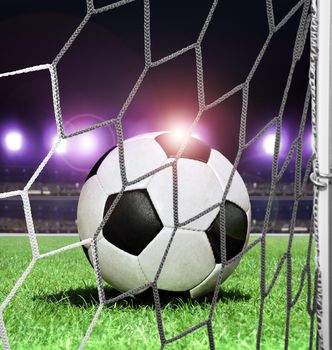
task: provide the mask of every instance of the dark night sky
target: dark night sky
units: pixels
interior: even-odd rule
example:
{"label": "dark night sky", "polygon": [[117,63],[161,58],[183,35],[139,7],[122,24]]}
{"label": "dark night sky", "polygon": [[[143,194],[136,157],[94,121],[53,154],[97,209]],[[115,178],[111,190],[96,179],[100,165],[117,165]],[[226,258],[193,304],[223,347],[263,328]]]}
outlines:
{"label": "dark night sky", "polygon": [[[66,130],[69,131],[116,116],[144,66],[143,45],[143,1],[139,0],[116,9],[93,17],[73,45],[59,63],[58,69],[63,116]],[[219,3],[202,45],[206,101],[210,103],[243,81],[247,75],[268,34],[264,0],[243,1],[225,0]],[[50,63],[85,15],[85,0],[16,1],[3,4],[0,19],[0,40],[1,44],[0,73],[38,64]],[[122,121],[126,138],[140,133],[173,128],[176,124],[189,125],[198,110],[194,50],[150,71]],[[28,138],[28,147],[18,155],[8,154],[0,144],[1,169],[20,167],[35,168],[48,151],[50,136],[55,130],[50,80],[48,71],[38,72],[0,79],[0,139],[9,128],[20,128]],[[276,34],[250,86],[248,122],[248,137],[252,136],[277,114],[290,65],[296,31],[301,13],[301,8],[283,29]],[[151,0],[151,23],[152,59],[156,60],[195,42],[213,1],[163,0]],[[198,129],[205,141],[233,160],[237,150],[242,95],[238,93],[204,115]],[[285,134],[289,139],[288,145],[296,137],[307,83],[308,57],[308,42],[303,57],[297,67],[284,116]],[[93,160],[79,159],[80,165],[64,159],[53,159],[48,166],[52,168],[69,166],[73,169],[87,169],[101,154],[115,143],[114,131],[110,129],[95,131],[95,135],[101,135],[102,144]],[[276,22],[280,21],[297,1],[279,0],[275,9]],[[242,164],[246,171],[255,162],[260,163],[262,159],[254,149],[245,152]],[[112,1],[95,1],[96,8]]]}

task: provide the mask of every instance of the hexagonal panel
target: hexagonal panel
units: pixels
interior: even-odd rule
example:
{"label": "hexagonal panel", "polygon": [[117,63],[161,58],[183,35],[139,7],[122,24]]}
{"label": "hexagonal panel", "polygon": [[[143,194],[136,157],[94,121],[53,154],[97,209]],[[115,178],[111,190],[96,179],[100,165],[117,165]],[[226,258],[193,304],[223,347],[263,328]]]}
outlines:
{"label": "hexagonal panel", "polygon": [[89,173],[86,179],[86,181],[91,177],[97,174],[97,172],[100,166],[104,160],[109,154],[111,152],[116,148],[116,146],[110,149],[102,155],[92,168]]}
{"label": "hexagonal panel", "polygon": [[[153,205],[146,190],[135,190],[126,192],[123,195],[103,229],[103,235],[107,241],[126,252],[137,256],[157,235],[161,230],[163,226]],[[104,216],[108,210],[118,194],[113,194],[107,198],[104,210]]]}
{"label": "hexagonal panel", "polygon": [[[215,266],[215,262],[211,248],[204,232],[178,229],[175,235],[157,284],[159,289],[174,291],[186,291],[192,288],[204,280],[211,272]],[[171,237],[173,230],[172,228],[165,227],[157,236],[143,251],[138,258],[143,271],[148,280],[153,281],[168,243]]]}
{"label": "hexagonal panel", "polygon": [[81,240],[87,239],[92,237],[96,231],[98,227],[102,221],[103,217],[103,212],[107,198],[106,194],[103,190],[98,180],[97,176],[93,176],[87,180],[83,187],[79,198],[77,214],[77,221],[78,229],[80,236]]}
{"label": "hexagonal panel", "polygon": [[[140,267],[138,259],[135,255],[130,254],[118,248],[112,244],[106,239],[102,237],[98,242],[98,255],[102,277],[116,289],[120,291],[126,291],[139,286],[145,284],[147,281]],[[92,262],[92,251],[90,247],[88,252],[89,258]]]}
{"label": "hexagonal panel", "polygon": [[[187,159],[179,159],[178,164],[178,195],[179,217],[180,223],[193,217],[221,200],[223,191],[218,179],[210,167],[204,163],[199,161]],[[164,225],[170,227],[174,226],[173,213],[173,199],[172,176],[172,168],[169,167],[154,175],[149,184],[147,189],[154,205]],[[200,230],[204,231],[211,225],[219,209],[214,209],[202,217],[184,226],[189,229]]]}
{"label": "hexagonal panel", "polygon": [[[152,139],[145,138],[133,141],[126,141],[124,144],[124,151],[127,179],[131,181],[160,166],[165,162],[167,158],[165,153],[156,141]],[[110,195],[120,192],[122,185],[120,171],[118,148],[116,148],[111,152],[110,152],[100,165],[97,174],[105,191]],[[127,190],[142,189],[146,188],[150,178],[146,178],[146,179],[128,187]]]}
{"label": "hexagonal panel", "polygon": [[[236,204],[246,212],[250,208],[250,204],[249,197],[246,187],[241,177],[237,171],[236,171],[233,178],[227,197],[228,200]],[[208,164],[214,172],[218,178],[223,188],[225,188],[229,177],[233,168],[233,166],[230,161],[224,157],[221,153],[213,149],[212,148]]]}
{"label": "hexagonal panel", "polygon": [[[205,280],[190,290],[190,296],[193,298],[198,298],[214,291],[221,268],[221,264],[217,264],[214,269],[205,279]],[[232,264],[225,266],[224,270],[223,270],[221,282],[223,282],[228,278],[239,263],[239,260],[235,260]]]}

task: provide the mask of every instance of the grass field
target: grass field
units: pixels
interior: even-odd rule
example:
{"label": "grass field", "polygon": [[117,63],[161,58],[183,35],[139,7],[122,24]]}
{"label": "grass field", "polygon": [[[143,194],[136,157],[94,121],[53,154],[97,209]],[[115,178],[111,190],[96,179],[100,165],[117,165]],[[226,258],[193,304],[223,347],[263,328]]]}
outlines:
{"label": "grass field", "polygon": [[[6,310],[4,316],[12,349],[77,349],[86,329],[91,321],[98,306],[98,300],[95,284],[94,274],[81,248],[79,248],[38,261],[31,273]],[[214,332],[217,349],[254,349],[258,318],[260,270],[260,246],[256,247],[248,252],[235,272],[222,286],[221,294],[214,316]],[[135,299],[124,300],[103,310],[86,348],[91,349],[159,349],[159,340],[153,303],[149,294]],[[162,312],[167,338],[172,337],[207,318],[210,305],[210,298],[192,301],[180,296],[173,298],[165,294],[162,301]],[[0,302],[2,302],[30,261],[31,257],[29,242],[26,237],[0,237]],[[283,349],[286,304],[285,277],[285,267],[266,303],[262,349]],[[308,349],[309,329],[309,317],[306,311],[306,287],[299,301],[293,309],[291,318],[290,349]],[[209,349],[205,327],[187,336],[166,346],[166,349]],[[270,237],[268,241],[267,275],[269,281],[287,245],[287,237]],[[305,260],[308,238],[296,236],[293,247],[293,284],[294,294],[298,287],[301,269]],[[39,237],[40,252],[46,252],[76,241],[76,237]],[[106,286],[107,297],[113,296],[116,292]]]}

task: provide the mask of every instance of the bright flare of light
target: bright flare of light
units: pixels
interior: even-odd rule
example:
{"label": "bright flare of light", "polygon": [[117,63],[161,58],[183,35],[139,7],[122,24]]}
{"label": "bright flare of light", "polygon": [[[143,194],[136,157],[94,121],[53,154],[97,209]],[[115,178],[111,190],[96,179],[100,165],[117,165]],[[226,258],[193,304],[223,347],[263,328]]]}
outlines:
{"label": "bright flare of light", "polygon": [[[185,128],[177,127],[171,132],[173,133],[175,138],[179,140],[181,140],[185,139],[188,135],[189,130],[188,130]],[[195,132],[191,134],[191,137],[195,138],[200,140],[201,139],[200,135],[196,132]]]}
{"label": "bright flare of light", "polygon": [[[67,141],[66,139],[62,139],[58,145],[55,151],[55,153],[62,154],[66,153],[67,149]],[[55,136],[53,139],[52,145],[53,145],[57,142],[58,138]]]}
{"label": "bright flare of light", "polygon": [[202,139],[200,135],[196,133],[192,133],[194,134],[190,135],[194,138],[201,140]]}
{"label": "bright flare of light", "polygon": [[84,134],[85,135],[81,135],[78,140],[78,146],[81,152],[82,151],[84,153],[92,153],[95,151],[96,147],[96,139],[92,135]]}
{"label": "bright flare of light", "polygon": [[184,139],[186,136],[186,130],[182,128],[178,127],[179,128],[174,129],[173,133],[175,137],[175,138],[180,139]]}
{"label": "bright flare of light", "polygon": [[5,137],[5,144],[7,148],[11,151],[15,152],[20,150],[22,148],[23,142],[23,138],[21,133],[14,131],[7,133]]}
{"label": "bright flare of light", "polygon": [[263,141],[263,148],[266,154],[271,155],[275,154],[274,153],[275,143],[275,136],[274,134],[270,134],[266,136]]}

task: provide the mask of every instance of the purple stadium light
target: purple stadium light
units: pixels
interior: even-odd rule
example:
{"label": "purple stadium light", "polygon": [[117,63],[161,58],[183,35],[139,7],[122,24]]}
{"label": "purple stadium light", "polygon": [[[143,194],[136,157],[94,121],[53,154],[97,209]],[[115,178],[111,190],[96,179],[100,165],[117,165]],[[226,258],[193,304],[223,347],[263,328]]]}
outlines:
{"label": "purple stadium light", "polygon": [[57,155],[71,168],[77,171],[87,172],[95,163],[99,158],[106,150],[105,149],[101,150],[100,148],[102,143],[102,138],[101,129],[98,134],[99,138],[95,134],[87,133],[80,135],[61,141],[56,150]]}
{"label": "purple stadium light", "polygon": [[[175,138],[180,140],[185,138],[186,137],[189,130],[189,126],[183,124],[177,124],[179,125],[174,125],[172,129],[171,127],[171,133],[173,133]],[[191,135],[191,137],[201,140],[203,140],[203,138],[200,132],[196,129]]]}
{"label": "purple stadium light", "polygon": [[102,128],[67,139],[67,148],[65,153],[61,154],[62,158],[68,166],[77,171],[85,172],[89,171],[99,158],[109,149],[114,146],[114,138],[112,134],[109,130],[110,129]]}
{"label": "purple stadium light", "polygon": [[[275,134],[273,131],[272,133],[268,133],[263,139],[261,143],[261,146],[265,154],[271,157],[272,155],[273,157],[275,146]],[[281,156],[282,154],[282,152],[287,145],[288,143],[287,138],[287,133],[283,130],[281,137],[280,145],[280,149],[279,152]]]}
{"label": "purple stadium light", "polygon": [[265,153],[272,156],[274,154],[275,140],[275,134],[267,134],[263,140],[262,145]]}
{"label": "purple stadium light", "polygon": [[[101,156],[116,144],[116,138],[113,126],[108,126],[73,136],[64,140],[62,140],[55,150],[55,156],[52,160],[56,166],[65,170],[70,169],[87,174]],[[86,128],[93,124],[99,123],[105,120],[95,115],[87,114],[80,114],[69,119],[65,124],[65,129],[67,134],[81,130]],[[56,134],[55,125],[54,124],[48,126],[44,133],[44,141],[45,147],[48,151],[56,140]]]}
{"label": "purple stadium light", "polygon": [[23,137],[21,133],[17,131],[9,131],[5,136],[4,142],[7,149],[12,152],[16,152],[21,150],[23,145]]}
{"label": "purple stadium light", "polygon": [[[66,139],[63,139],[58,145],[55,151],[55,153],[59,154],[63,154],[67,152],[67,143],[68,143]],[[52,142],[52,146],[56,143],[57,139],[57,136],[54,136]]]}
{"label": "purple stadium light", "polygon": [[[77,157],[79,155],[85,156],[95,154],[97,147],[97,141],[95,135],[90,134],[85,132],[85,134],[77,136],[73,138],[61,140],[54,153],[65,155]],[[52,147],[57,140],[57,136],[52,137]]]}

